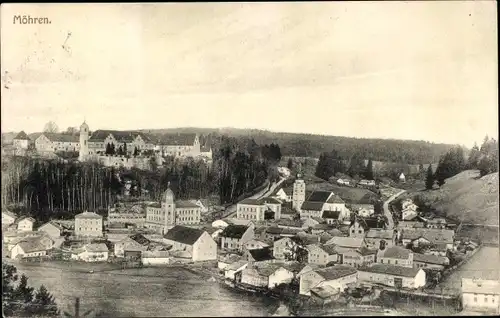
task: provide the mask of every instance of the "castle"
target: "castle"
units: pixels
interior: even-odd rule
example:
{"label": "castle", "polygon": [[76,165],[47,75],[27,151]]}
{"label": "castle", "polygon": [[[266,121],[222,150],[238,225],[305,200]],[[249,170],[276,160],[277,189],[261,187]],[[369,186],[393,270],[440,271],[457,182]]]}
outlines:
{"label": "castle", "polygon": [[[211,159],[212,152],[210,147],[201,146],[198,134],[179,134],[158,136],[153,136],[142,132],[134,131],[96,130],[91,135],[88,124],[84,121],[80,127],[79,146],[79,161],[97,161],[107,166],[122,166],[127,168],[136,167],[143,169],[150,167],[150,157],[130,157],[136,150],[139,152],[149,152],[155,155],[157,164],[162,165],[162,156],[191,157],[203,156]],[[115,150],[121,149],[125,155],[121,156],[105,154],[110,147]]]}

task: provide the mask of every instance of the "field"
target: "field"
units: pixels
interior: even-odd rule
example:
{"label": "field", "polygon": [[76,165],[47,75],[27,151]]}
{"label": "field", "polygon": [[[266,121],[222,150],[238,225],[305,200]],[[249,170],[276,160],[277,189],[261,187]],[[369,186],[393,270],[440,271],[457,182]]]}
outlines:
{"label": "field", "polygon": [[[243,297],[241,293],[231,289],[222,284],[207,281],[205,276],[183,268],[165,267],[118,270],[114,269],[110,264],[89,264],[65,262],[51,262],[38,264],[16,264],[19,273],[24,273],[28,276],[30,285],[36,287],[44,284],[50,292],[54,294],[57,303],[62,311],[74,312],[73,304],[76,297],[81,297],[81,313],[93,308],[92,316],[99,315],[106,317],[155,317],[182,316],[186,317],[217,316],[267,316],[277,308],[276,300],[256,296],[250,297]],[[88,273],[90,269],[96,270],[93,274]]]}
{"label": "field", "polygon": [[331,191],[338,195],[347,203],[366,203],[375,202],[379,199],[378,195],[371,191],[366,189],[358,188],[344,187],[335,185],[328,182],[322,182],[320,183],[310,183],[306,184],[306,191],[313,191],[318,190]]}
{"label": "field", "polygon": [[498,193],[499,189],[498,184],[498,173],[490,174],[480,178],[478,170],[469,170],[458,174],[448,179],[441,189],[432,190],[432,191],[415,192],[412,194],[418,197],[438,211],[444,213],[446,216],[460,220],[467,224],[486,225],[499,225]]}
{"label": "field", "polygon": [[448,277],[439,285],[446,289],[459,290],[461,289],[461,278],[473,278],[494,279],[498,280],[500,277],[500,269],[498,265],[500,262],[500,251],[498,247],[482,247],[470,260],[460,267]]}

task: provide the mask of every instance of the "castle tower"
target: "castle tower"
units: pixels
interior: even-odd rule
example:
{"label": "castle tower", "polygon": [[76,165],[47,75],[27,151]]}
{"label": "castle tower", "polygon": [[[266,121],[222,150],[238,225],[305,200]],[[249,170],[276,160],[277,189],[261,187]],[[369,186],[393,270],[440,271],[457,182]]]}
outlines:
{"label": "castle tower", "polygon": [[80,136],[79,143],[80,147],[79,152],[79,161],[84,161],[87,159],[89,152],[88,147],[89,131],[89,127],[86,123],[85,120],[82,125],[80,127]]}
{"label": "castle tower", "polygon": [[301,164],[299,163],[296,179],[293,185],[292,205],[293,206],[291,207],[300,212],[302,204],[305,200],[306,190],[306,185],[303,179],[302,178],[302,173]]}
{"label": "castle tower", "polygon": [[175,205],[175,197],[173,192],[170,188],[170,182],[168,182],[167,189],[164,193],[164,205],[163,203],[164,208],[165,216],[164,214],[165,225],[165,229],[166,231],[167,227],[172,226],[176,224]]}

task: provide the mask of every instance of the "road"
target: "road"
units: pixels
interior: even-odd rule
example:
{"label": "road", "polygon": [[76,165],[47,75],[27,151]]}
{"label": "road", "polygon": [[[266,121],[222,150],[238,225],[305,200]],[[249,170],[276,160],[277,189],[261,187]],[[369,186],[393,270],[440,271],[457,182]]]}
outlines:
{"label": "road", "polygon": [[[269,195],[283,183],[286,179],[287,178],[282,178],[277,182],[272,184],[270,189],[267,187],[253,195],[247,198],[248,199],[257,199],[265,197]],[[234,204],[228,207],[227,207],[222,218],[229,217],[234,217],[236,213],[237,204]]]}
{"label": "road", "polygon": [[383,205],[384,213],[388,220],[388,229],[391,229],[391,231],[394,227],[394,222],[392,214],[389,208],[389,203],[405,192],[407,191],[405,190],[401,190],[401,191],[388,198],[384,203]]}

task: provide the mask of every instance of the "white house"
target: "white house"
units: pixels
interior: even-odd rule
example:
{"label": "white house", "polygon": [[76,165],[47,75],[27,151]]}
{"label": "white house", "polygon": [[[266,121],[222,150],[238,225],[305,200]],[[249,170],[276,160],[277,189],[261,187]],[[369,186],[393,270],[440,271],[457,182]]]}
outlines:
{"label": "white house", "polygon": [[30,139],[24,131],[20,131],[13,140],[13,144],[14,148],[19,149],[27,149],[29,145],[31,140]]}
{"label": "white house", "polygon": [[360,281],[364,281],[381,284],[392,287],[401,288],[410,288],[415,289],[424,286],[426,283],[426,275],[424,270],[420,268],[406,267],[395,265],[377,263],[368,267],[358,268],[358,277]]}
{"label": "white house", "polygon": [[75,218],[75,232],[74,230],[76,236],[89,237],[102,237],[103,233],[103,220],[102,216],[97,214],[93,212],[88,212],[86,211],[76,215]]}
{"label": "white house", "polygon": [[399,181],[403,183],[406,182],[406,178],[404,174],[405,173],[401,173],[399,176]]}
{"label": "white house", "polygon": [[103,243],[92,243],[84,246],[83,247],[73,251],[71,257],[76,260],[81,260],[87,262],[104,262],[108,260],[109,255],[109,251],[107,246]]}
{"label": "white house", "polygon": [[179,225],[176,225],[164,235],[165,242],[172,245],[172,251],[182,251],[189,255],[192,262],[212,260],[217,260],[217,244],[211,236],[207,232],[202,230]]}
{"label": "white house", "polygon": [[276,198],[282,201],[287,202],[292,202],[293,194],[293,188],[288,187],[290,188],[282,188],[276,192]]}
{"label": "white house", "polygon": [[62,236],[63,232],[63,228],[58,224],[54,222],[47,222],[38,228],[37,231],[45,232],[49,236],[54,239],[59,238]]}
{"label": "white house", "polygon": [[500,289],[500,284],[498,280],[489,280],[466,278],[462,278],[462,302],[464,309],[480,310],[491,311],[497,314],[499,313]]}
{"label": "white house", "polygon": [[291,283],[295,275],[293,272],[286,268],[280,266],[272,272],[269,276],[268,289],[272,289],[281,284],[287,284]]}
{"label": "white house", "polygon": [[237,261],[231,264],[230,264],[224,268],[224,277],[228,279],[234,280],[235,278],[235,274],[240,272],[244,270],[248,266],[249,262],[241,260],[243,261]]}
{"label": "white house", "polygon": [[14,245],[10,252],[10,256],[12,259],[21,258],[34,257],[43,256],[47,254],[47,248],[41,244],[39,240],[32,239],[34,240],[30,240],[22,241]]}
{"label": "white house", "polygon": [[13,213],[9,211],[5,210],[3,211],[2,212],[2,225],[10,225],[14,223],[17,217],[14,213]]}
{"label": "white house", "polygon": [[252,223],[250,226],[241,225],[237,225],[231,224],[222,231],[219,235],[221,239],[221,248],[229,250],[242,250],[243,244],[250,240],[254,239],[254,227]]}
{"label": "white house", "polygon": [[339,265],[316,270],[309,271],[300,275],[299,294],[311,296],[311,289],[329,286],[336,290],[338,293],[343,292],[346,287],[357,282],[357,270],[352,267],[344,265]]}
{"label": "white house", "polygon": [[33,226],[36,220],[31,217],[25,217],[18,221],[18,228],[17,226],[18,231],[33,231]]}

